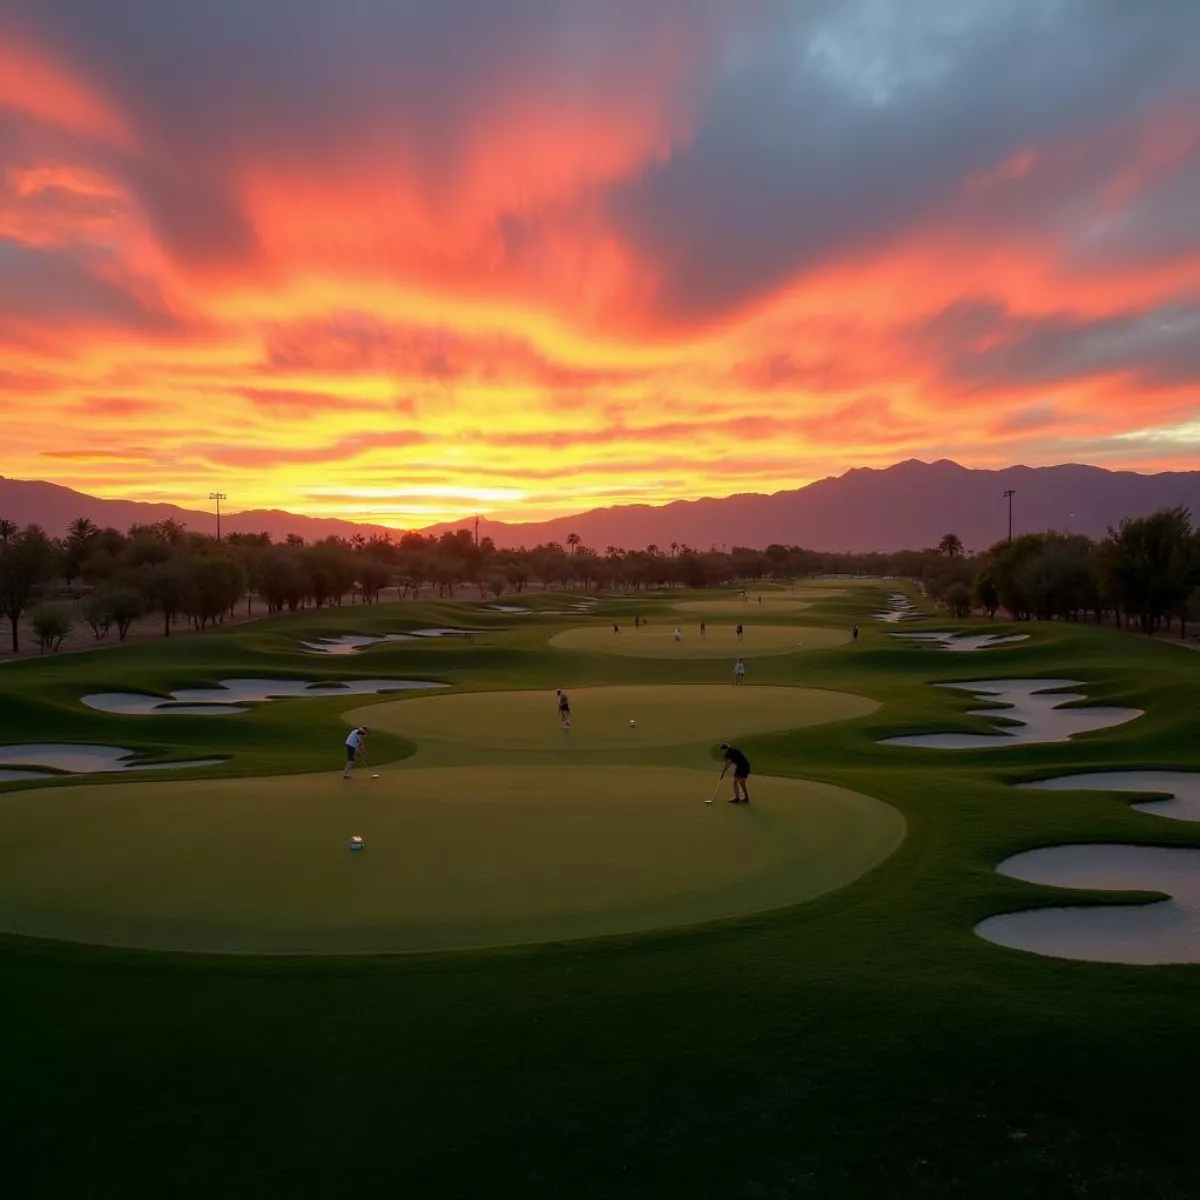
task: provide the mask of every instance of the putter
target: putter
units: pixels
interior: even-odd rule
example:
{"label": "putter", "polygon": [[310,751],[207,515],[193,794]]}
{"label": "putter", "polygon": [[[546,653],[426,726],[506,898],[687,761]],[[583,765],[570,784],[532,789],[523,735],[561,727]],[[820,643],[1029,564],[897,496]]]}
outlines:
{"label": "putter", "polygon": [[706,805],[711,805],[715,803],[715,799],[722,780],[719,778],[710,797],[705,801]]}
{"label": "putter", "polygon": [[380,778],[379,773],[371,772],[369,761],[365,752],[360,752],[362,755],[364,765],[370,773],[369,777],[372,779],[376,779]]}

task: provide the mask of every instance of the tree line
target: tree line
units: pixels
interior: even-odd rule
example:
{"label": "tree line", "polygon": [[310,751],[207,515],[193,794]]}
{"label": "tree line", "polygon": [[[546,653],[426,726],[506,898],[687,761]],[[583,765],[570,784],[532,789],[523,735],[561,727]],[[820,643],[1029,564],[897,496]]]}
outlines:
{"label": "tree line", "polygon": [[916,580],[928,596],[956,616],[1006,609],[1017,620],[1108,616],[1151,633],[1169,621],[1200,621],[1200,537],[1185,509],[1170,509],[1122,523],[1098,543],[1078,534],[1032,533],[996,544],[981,556],[966,557],[959,537],[947,533],[935,548],[871,554],[823,553],[792,545],[700,549],[680,543],[636,549],[588,547],[578,535],[528,548],[499,549],[486,537],[477,542],[466,528],[431,536],[410,532],[394,537],[330,538],[308,544],[295,534],[276,544],[268,534],[231,534],[221,541],[172,521],[132,526],[126,533],[77,518],[62,538],[52,538],[36,524],[22,529],[0,518],[0,616],[10,621],[13,652],[19,649],[19,622],[29,620],[43,650],[55,650],[70,631],[83,622],[99,642],[114,635],[123,642],[135,620],[156,614],[165,637],[182,621],[198,629],[220,623],[243,603],[252,615],[256,601],[268,613],[355,603],[374,604],[390,588],[399,600],[432,588],[439,597],[453,598],[465,588],[493,600],[531,588],[630,591],[677,586],[698,587],[833,574],[901,577]]}
{"label": "tree line", "polygon": [[1149,634],[1168,629],[1177,621],[1180,636],[1186,636],[1187,624],[1200,621],[1200,529],[1193,527],[1187,508],[1165,508],[1145,517],[1125,520],[1098,542],[1079,534],[1052,532],[1025,535],[993,545],[977,562],[970,595],[975,605],[992,617],[1002,607],[1016,620],[1102,620],[1110,616],[1116,625]]}
{"label": "tree line", "polygon": [[885,555],[824,554],[793,546],[701,550],[681,543],[630,550],[619,547],[591,548],[577,534],[529,548],[500,549],[487,537],[476,542],[468,530],[447,531],[438,536],[410,532],[394,537],[330,538],[308,544],[295,534],[276,544],[268,534],[231,534],[221,541],[170,520],[120,531],[81,518],[71,523],[64,538],[53,538],[35,524],[22,529],[0,518],[0,616],[10,621],[13,651],[19,650],[20,621],[29,620],[43,650],[56,648],[72,629],[84,623],[99,642],[114,635],[122,642],[137,619],[156,613],[166,637],[183,621],[198,629],[220,623],[242,603],[251,615],[256,603],[269,613],[356,603],[373,604],[390,588],[400,600],[432,589],[438,597],[453,598],[466,588],[483,600],[524,593],[528,588],[632,591],[673,586],[705,587],[738,581],[797,578],[822,573],[918,576],[933,550]]}

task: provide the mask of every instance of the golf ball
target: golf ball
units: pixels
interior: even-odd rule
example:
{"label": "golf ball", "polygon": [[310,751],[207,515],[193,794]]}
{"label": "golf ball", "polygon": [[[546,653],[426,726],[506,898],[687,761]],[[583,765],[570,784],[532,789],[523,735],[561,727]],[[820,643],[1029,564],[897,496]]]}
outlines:
{"label": "golf ball", "polygon": [[361,836],[352,836],[349,842],[349,849],[352,851],[362,851],[364,848],[364,842]]}
{"label": "golf ball", "polygon": [[636,721],[632,719],[628,722],[630,727],[635,727],[636,725]]}

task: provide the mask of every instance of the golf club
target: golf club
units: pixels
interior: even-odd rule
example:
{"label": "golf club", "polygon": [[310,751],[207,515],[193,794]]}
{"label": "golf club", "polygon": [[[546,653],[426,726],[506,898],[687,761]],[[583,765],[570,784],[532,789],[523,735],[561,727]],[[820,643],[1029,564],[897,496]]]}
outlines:
{"label": "golf club", "polygon": [[377,779],[380,777],[378,773],[372,772],[371,773],[370,764],[364,747],[359,752],[362,758],[364,767],[370,772],[370,779]]}
{"label": "golf club", "polygon": [[721,783],[721,778],[718,778],[711,795],[705,802],[707,805],[711,805],[715,803],[715,799]]}

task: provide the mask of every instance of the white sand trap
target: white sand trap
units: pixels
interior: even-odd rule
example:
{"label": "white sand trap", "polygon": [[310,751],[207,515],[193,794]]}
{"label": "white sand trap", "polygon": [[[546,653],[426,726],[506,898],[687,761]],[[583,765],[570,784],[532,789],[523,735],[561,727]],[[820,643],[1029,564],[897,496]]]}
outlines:
{"label": "white sand trap", "polygon": [[312,641],[306,641],[301,643],[307,650],[318,653],[342,656],[350,655],[366,648],[392,642],[414,640],[414,635],[405,633],[379,635],[343,635],[318,638]]}
{"label": "white sand trap", "polygon": [[888,600],[885,610],[871,614],[874,619],[887,623],[897,623],[905,620],[916,619],[923,615],[913,604],[909,597],[903,594],[893,594]]}
{"label": "white sand trap", "polygon": [[442,683],[388,679],[375,679],[320,683],[273,679],[230,679],[221,681],[220,687],[182,689],[172,692],[168,698],[135,693],[97,693],[83,696],[80,701],[88,707],[106,713],[122,715],[231,715],[250,711],[244,705],[293,698],[316,698],[376,694],[393,691],[435,689],[450,686]]}
{"label": "white sand trap", "polygon": [[993,943],[1053,957],[1085,961],[1142,965],[1200,962],[1200,850],[1130,845],[1066,845],[1038,849],[1011,857],[996,868],[1006,876],[1049,886],[1104,891],[1162,892],[1172,899],[1135,905],[1057,907],[1022,911],[988,918],[974,928],[980,936]]}
{"label": "white sand trap", "polygon": [[1018,785],[1021,789],[1064,791],[1088,790],[1164,796],[1169,798],[1134,803],[1133,807],[1144,812],[1176,820],[1200,821],[1200,774],[1178,771],[1132,770],[1126,771],[1079,774]]}
{"label": "white sand trap", "polygon": [[488,611],[497,612],[507,614],[522,615],[531,614],[534,610],[524,607],[494,604],[486,606]]}
{"label": "white sand trap", "polygon": [[1003,635],[986,634],[978,635],[959,634],[950,632],[924,632],[920,633],[896,633],[889,635],[896,639],[934,643],[941,649],[952,652],[974,652],[1023,641],[1029,638],[1029,634]]}
{"label": "white sand trap", "polygon": [[139,763],[136,752],[117,747],[66,743],[48,743],[0,746],[0,767],[33,767],[35,770],[0,770],[0,783],[29,779],[53,778],[56,772],[79,774],[120,772],[135,770],[165,770],[214,765],[224,760],[214,758],[164,763]]}
{"label": "white sand trap", "polygon": [[1062,708],[1067,705],[1087,698],[1082,693],[1060,692],[1045,695],[1050,690],[1080,685],[1080,681],[1068,679],[1013,679],[939,684],[935,686],[973,692],[977,699],[1000,700],[1007,706],[1002,709],[970,710],[970,716],[999,717],[1020,723],[1013,726],[998,726],[994,734],[955,733],[912,735],[883,739],[880,744],[943,749],[988,749],[1016,745],[1066,741],[1079,734],[1105,729],[1128,722],[1143,714],[1141,709],[1112,707]]}
{"label": "white sand trap", "polygon": [[456,637],[467,637],[488,632],[487,630],[470,628],[435,627],[410,631],[412,637],[425,638]]}

